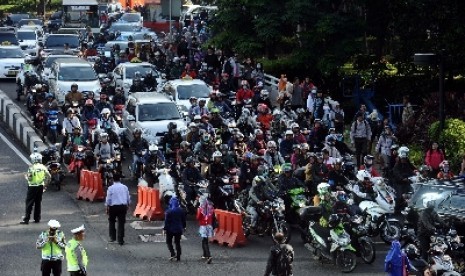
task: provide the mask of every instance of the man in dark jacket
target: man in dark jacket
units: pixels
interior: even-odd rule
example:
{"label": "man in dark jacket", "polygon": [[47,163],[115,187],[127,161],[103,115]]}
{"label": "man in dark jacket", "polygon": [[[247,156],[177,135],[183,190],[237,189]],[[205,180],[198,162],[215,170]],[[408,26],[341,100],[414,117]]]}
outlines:
{"label": "man in dark jacket", "polygon": [[396,163],[393,169],[393,173],[394,187],[396,191],[396,212],[398,212],[405,207],[406,202],[403,198],[403,195],[408,193],[412,191],[409,178],[410,177],[415,175],[415,168],[410,162],[408,156],[409,149],[405,147],[401,147],[399,150],[399,156],[400,160]]}
{"label": "man in dark jacket", "polygon": [[420,249],[423,259],[427,260],[428,256],[428,252],[430,245],[430,237],[435,233],[436,229],[435,225],[439,224],[443,224],[442,220],[434,209],[435,205],[435,200],[430,200],[426,202],[426,208],[422,212],[419,219],[418,223],[418,227],[417,231],[420,244]]}
{"label": "man in dark jacket", "polygon": [[[180,261],[181,252],[181,248],[180,241],[182,234],[186,227],[186,215],[184,211],[180,208],[178,199],[175,197],[171,197],[169,204],[169,208],[165,215],[164,233],[166,234],[166,243],[171,254],[169,260],[172,261],[176,259],[176,261]],[[176,253],[172,244],[173,238],[174,237],[176,249]]]}
{"label": "man in dark jacket", "polygon": [[283,233],[277,232],[274,237],[277,242],[277,244],[271,247],[270,253],[267,264],[266,270],[264,275],[267,276],[271,275],[278,276],[292,276],[293,274],[292,264],[294,256],[294,251],[292,246],[284,243],[284,237]]}

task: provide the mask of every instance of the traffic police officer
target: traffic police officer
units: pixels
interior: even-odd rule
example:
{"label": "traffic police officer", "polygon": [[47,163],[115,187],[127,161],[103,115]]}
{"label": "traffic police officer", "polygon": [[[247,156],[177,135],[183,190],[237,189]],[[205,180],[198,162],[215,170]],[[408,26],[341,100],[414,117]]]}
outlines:
{"label": "traffic police officer", "polygon": [[51,176],[48,170],[42,163],[42,155],[39,153],[32,153],[30,157],[32,164],[29,168],[27,173],[25,176],[28,183],[28,190],[26,200],[26,206],[25,215],[20,223],[21,224],[28,224],[29,222],[33,206],[34,208],[34,222],[39,224],[41,217],[41,207],[42,195],[51,177]]}
{"label": "traffic police officer", "polygon": [[83,224],[79,227],[71,230],[73,237],[67,244],[65,249],[67,262],[67,270],[71,276],[87,275],[86,269],[88,264],[88,257],[86,251],[80,242],[84,239],[84,235],[85,229]]}
{"label": "traffic police officer", "polygon": [[50,276],[51,272],[55,276],[61,275],[62,269],[62,261],[64,257],[62,251],[66,247],[65,240],[65,236],[63,232],[57,228],[61,227],[60,223],[56,220],[51,220],[48,222],[49,230],[47,231],[43,231],[39,236],[37,240],[36,245],[37,249],[41,249],[42,253],[42,261],[41,266],[42,276]]}

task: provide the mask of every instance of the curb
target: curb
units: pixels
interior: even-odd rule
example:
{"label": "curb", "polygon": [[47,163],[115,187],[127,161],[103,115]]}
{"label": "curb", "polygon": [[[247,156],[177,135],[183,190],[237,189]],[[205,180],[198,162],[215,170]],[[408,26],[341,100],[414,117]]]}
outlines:
{"label": "curb", "polygon": [[31,154],[35,150],[40,152],[48,148],[46,143],[43,141],[30,124],[25,116],[19,107],[0,89],[0,109],[1,117],[2,121],[6,123],[13,132],[16,138],[21,141],[24,147],[26,147]]}

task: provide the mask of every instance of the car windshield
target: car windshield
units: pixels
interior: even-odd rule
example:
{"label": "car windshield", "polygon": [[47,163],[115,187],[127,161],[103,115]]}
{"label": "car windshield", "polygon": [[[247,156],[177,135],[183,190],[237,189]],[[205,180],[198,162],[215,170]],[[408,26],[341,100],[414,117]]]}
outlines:
{"label": "car windshield", "polygon": [[139,105],[138,120],[141,121],[155,121],[170,120],[174,120],[181,119],[181,116],[177,107],[173,102],[165,102],[167,103],[149,104]]}
{"label": "car windshield", "polygon": [[74,35],[50,35],[47,39],[45,43],[45,47],[64,47],[64,43],[68,43],[70,48],[78,48],[79,46],[79,40],[78,36]]}
{"label": "car windshield", "polygon": [[128,49],[128,42],[122,41],[118,42],[109,42],[105,44],[105,51],[111,51],[114,45],[118,44],[119,45],[121,50],[124,51],[127,47]]}
{"label": "car windshield", "polygon": [[18,45],[18,40],[15,34],[14,33],[6,32],[4,33],[0,33],[0,44],[7,43],[13,44],[14,45]]}
{"label": "car windshield", "polygon": [[208,98],[210,94],[210,89],[204,84],[194,84],[190,85],[181,85],[177,86],[178,98],[178,99],[182,100],[186,100],[190,98],[190,97],[203,98]]}
{"label": "car windshield", "polygon": [[124,24],[114,24],[110,27],[109,32],[111,33],[118,32],[116,31],[123,32],[133,32],[137,29],[133,26]]}
{"label": "car windshield", "polygon": [[158,72],[156,71],[155,70],[153,66],[149,65],[141,65],[137,66],[129,66],[125,68],[126,72],[126,79],[132,79],[137,71],[138,72],[141,74],[142,78],[143,77],[147,74],[147,71],[151,71],[153,76],[156,78],[158,77]]}
{"label": "car windshield", "polygon": [[41,26],[43,25],[42,21],[38,19],[23,19],[18,22],[18,27],[20,27],[26,25],[33,26],[31,25]]}
{"label": "car windshield", "polygon": [[36,33],[32,31],[30,32],[17,32],[17,38],[20,40],[35,40],[37,39],[36,34]]}
{"label": "car windshield", "polygon": [[11,21],[16,22],[18,22],[23,19],[29,19],[30,17],[30,15],[28,14],[12,14],[8,16],[11,20]]}
{"label": "car windshield", "polygon": [[136,13],[124,13],[120,19],[120,20],[128,22],[136,22],[140,21],[141,17],[141,15]]}
{"label": "car windshield", "polygon": [[0,48],[0,59],[7,58],[24,58],[25,55],[24,54],[22,50],[18,48]]}
{"label": "car windshield", "polygon": [[58,78],[58,80],[65,81],[89,81],[96,80],[97,76],[94,70],[89,66],[84,66],[86,67],[61,67],[59,71]]}
{"label": "car windshield", "polygon": [[48,56],[45,61],[44,63],[44,67],[46,68],[50,68],[54,61],[58,59],[79,59],[79,58],[75,56],[70,55],[68,56]]}

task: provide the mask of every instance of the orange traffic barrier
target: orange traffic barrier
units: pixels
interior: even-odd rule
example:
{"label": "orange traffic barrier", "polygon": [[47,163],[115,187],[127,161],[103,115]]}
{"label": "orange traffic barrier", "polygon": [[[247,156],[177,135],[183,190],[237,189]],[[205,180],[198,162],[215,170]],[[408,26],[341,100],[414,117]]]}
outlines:
{"label": "orange traffic barrier", "polygon": [[218,227],[215,231],[215,235],[209,240],[212,242],[217,242],[221,245],[226,244],[230,247],[235,247],[238,245],[245,245],[247,241],[243,229],[242,218],[241,214],[234,213],[218,209],[214,211],[218,222]]}
{"label": "orange traffic barrier", "polygon": [[142,186],[138,186],[138,202],[134,211],[133,215],[142,219],[153,220],[161,220],[164,218],[164,214],[159,197],[159,190],[157,189]]}
{"label": "orange traffic barrier", "polygon": [[85,170],[81,170],[80,175],[80,185],[76,198],[79,199],[86,199],[88,196],[89,189],[91,188],[91,183],[93,180],[91,176],[91,171]]}
{"label": "orange traffic barrier", "polygon": [[103,189],[101,176],[99,172],[95,172],[86,170],[81,170],[80,179],[80,185],[79,189],[77,193],[77,199],[82,199],[91,201],[98,200],[103,200],[105,196]]}

